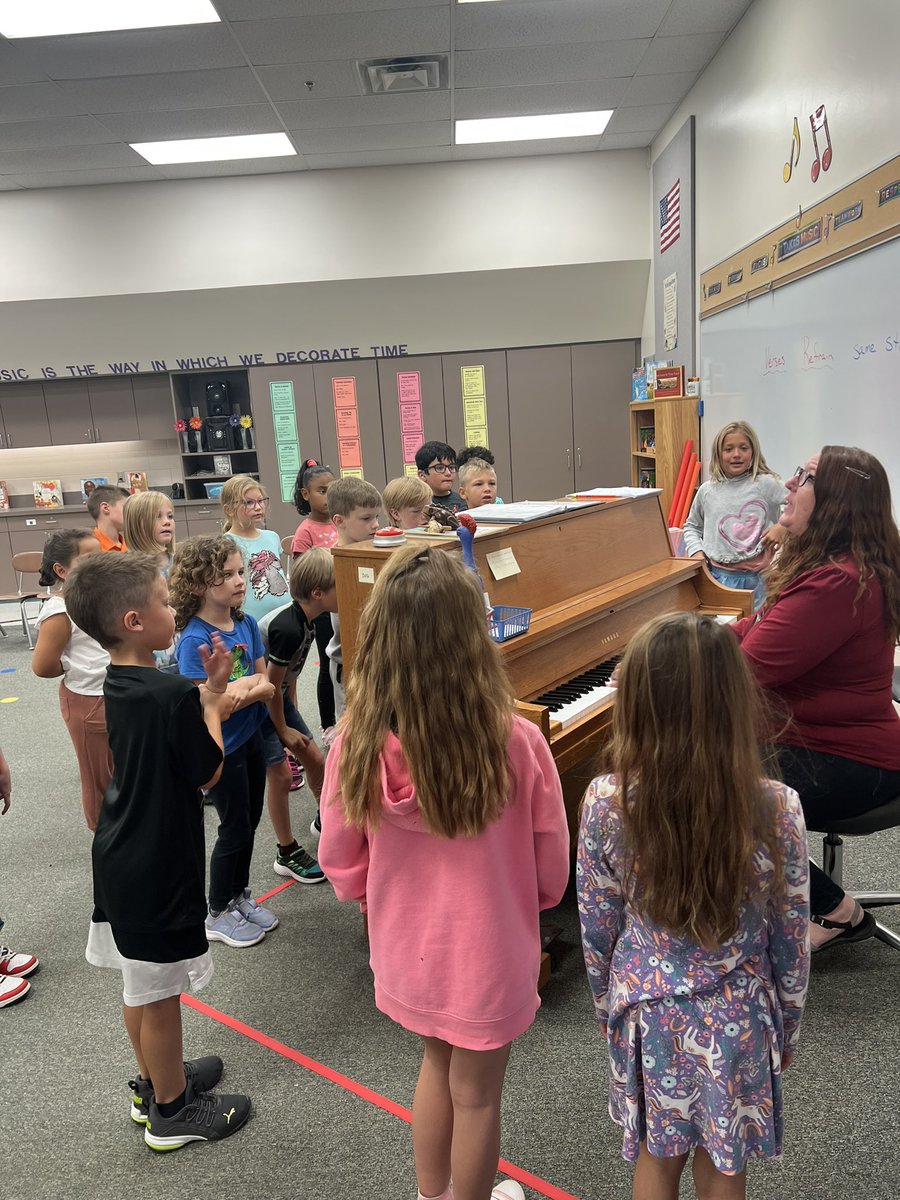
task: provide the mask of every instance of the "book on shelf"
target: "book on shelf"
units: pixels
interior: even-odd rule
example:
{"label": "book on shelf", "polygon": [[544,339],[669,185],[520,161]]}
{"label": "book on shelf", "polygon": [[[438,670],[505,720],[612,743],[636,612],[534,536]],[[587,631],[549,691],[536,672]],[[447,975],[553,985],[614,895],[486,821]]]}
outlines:
{"label": "book on shelf", "polygon": [[215,474],[221,476],[230,476],[232,473],[231,456],[224,454],[218,454],[213,456],[213,469]]}
{"label": "book on shelf", "polygon": [[639,484],[641,488],[656,488],[656,472],[655,468],[642,468],[639,473]]}
{"label": "book on shelf", "polygon": [[33,480],[34,507],[44,509],[52,509],[62,507],[63,503],[62,484],[60,479],[52,479],[48,480]]}
{"label": "book on shelf", "polygon": [[109,477],[95,475],[89,478],[81,478],[80,483],[82,498],[82,504],[86,506],[90,494],[99,486],[105,486],[109,484]]}
{"label": "book on shelf", "polygon": [[655,452],[655,425],[638,427],[638,442],[640,452]]}
{"label": "book on shelf", "polygon": [[655,398],[666,397],[682,397],[684,393],[684,366],[666,366],[657,368],[656,372],[655,393]]}
{"label": "book on shelf", "polygon": [[645,369],[641,368],[635,368],[632,373],[632,393],[631,398],[633,403],[648,400],[647,381],[647,374]]}
{"label": "book on shelf", "polygon": [[7,482],[0,480],[0,510],[8,510],[10,507],[10,503]]}
{"label": "book on shelf", "polygon": [[129,471],[127,474],[128,481],[127,486],[131,494],[135,494],[141,492],[146,492],[148,488],[147,476],[145,472],[137,471]]}

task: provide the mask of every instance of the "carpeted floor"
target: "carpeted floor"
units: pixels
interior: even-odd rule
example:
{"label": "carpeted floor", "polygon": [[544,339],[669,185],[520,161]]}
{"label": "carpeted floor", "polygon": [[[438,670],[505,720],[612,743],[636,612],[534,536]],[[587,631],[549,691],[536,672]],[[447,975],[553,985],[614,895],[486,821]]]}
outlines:
{"label": "carpeted floor", "polygon": [[[255,1112],[245,1131],[219,1145],[192,1146],[172,1155],[152,1155],[129,1118],[128,1080],[134,1069],[120,1017],[120,977],[88,966],[83,950],[90,912],[89,837],[81,816],[74,756],[58,711],[55,682],[34,679],[24,638],[12,625],[0,646],[0,740],[13,771],[13,806],[0,823],[0,908],[7,922],[3,940],[42,959],[24,1002],[0,1011],[0,1196],[5,1200],[117,1200],[121,1197],[268,1200],[410,1198],[416,1195],[408,1124],[390,1108],[411,1103],[419,1059],[417,1040],[375,1011],[359,914],[336,901],[329,887],[290,886],[270,899],[282,923],[260,946],[240,952],[215,944],[216,977],[184,1015],[187,1054],[220,1053],[227,1063],[223,1086],[252,1094]],[[900,955],[874,941],[817,956],[798,1061],[787,1077],[785,1162],[750,1167],[750,1194],[763,1200],[896,1200],[900,1196],[898,994]],[[630,1171],[619,1156],[620,1139],[605,1110],[606,1064],[597,1038],[577,940],[577,918],[570,895],[555,919],[564,927],[563,948],[536,1023],[515,1047],[504,1098],[503,1157],[538,1178],[528,1198],[616,1200],[630,1194]],[[890,887],[899,884],[900,832],[848,844],[845,871],[848,885]],[[257,896],[283,883],[272,871],[273,838],[265,815],[257,840],[252,883]],[[293,799],[297,831],[306,831],[314,811],[307,788]],[[301,710],[315,717],[313,664],[301,679]],[[207,809],[207,840],[214,834],[214,811]],[[900,928],[900,912],[888,910],[887,920]],[[479,970],[478,947],[473,945],[471,970]]]}

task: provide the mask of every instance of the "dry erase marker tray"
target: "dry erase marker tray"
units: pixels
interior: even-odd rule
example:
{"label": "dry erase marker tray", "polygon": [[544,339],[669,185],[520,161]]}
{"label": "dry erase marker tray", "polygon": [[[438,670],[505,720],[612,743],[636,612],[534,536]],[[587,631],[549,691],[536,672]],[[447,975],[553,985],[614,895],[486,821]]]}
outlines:
{"label": "dry erase marker tray", "polygon": [[528,631],[532,612],[531,608],[521,608],[495,604],[489,618],[489,633],[494,640],[501,643],[509,640]]}

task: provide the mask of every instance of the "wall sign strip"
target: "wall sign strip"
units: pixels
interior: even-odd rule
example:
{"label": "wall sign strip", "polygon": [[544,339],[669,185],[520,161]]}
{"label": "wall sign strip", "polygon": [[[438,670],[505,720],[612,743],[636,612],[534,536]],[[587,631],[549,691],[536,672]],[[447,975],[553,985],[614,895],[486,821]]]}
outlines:
{"label": "wall sign strip", "polygon": [[485,382],[485,369],[483,365],[461,367],[461,384],[465,437],[465,444],[470,445],[480,445],[488,447],[488,424]]}
{"label": "wall sign strip", "polygon": [[332,387],[338,448],[338,457],[341,476],[345,477],[349,475],[364,479],[361,443],[359,433],[357,390],[355,377],[332,377]]}
{"label": "wall sign strip", "polygon": [[298,430],[297,425],[293,381],[274,381],[269,384],[269,391],[272,413],[274,434],[279,470],[279,480],[281,499],[283,503],[291,503],[293,496],[294,483],[300,466],[299,459]]}
{"label": "wall sign strip", "polygon": [[424,442],[424,422],[421,389],[421,376],[419,371],[396,372],[397,390],[400,419],[400,430],[404,473],[408,475],[415,474],[415,453]]}

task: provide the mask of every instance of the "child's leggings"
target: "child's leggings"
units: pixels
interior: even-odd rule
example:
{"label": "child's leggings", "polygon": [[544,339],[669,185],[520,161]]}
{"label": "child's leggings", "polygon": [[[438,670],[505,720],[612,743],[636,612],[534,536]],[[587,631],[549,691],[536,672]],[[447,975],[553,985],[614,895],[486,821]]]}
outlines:
{"label": "child's leggings", "polygon": [[326,648],[333,635],[330,611],[319,615],[313,622],[316,644],[319,654],[319,670],[317,680],[317,700],[321,726],[323,730],[335,726],[335,701],[334,690],[331,679]]}
{"label": "child's leggings", "polygon": [[220,779],[209,793],[219,817],[217,837],[210,860],[209,905],[211,911],[220,912],[248,886],[255,832],[263,810],[266,770],[262,737],[257,730],[245,743],[225,756]]}
{"label": "child's leggings", "polygon": [[60,710],[75,750],[81,780],[81,800],[86,823],[93,833],[96,829],[102,801],[113,774],[113,761],[109,746],[103,695],[86,695],[72,691],[61,681],[59,693]]}

